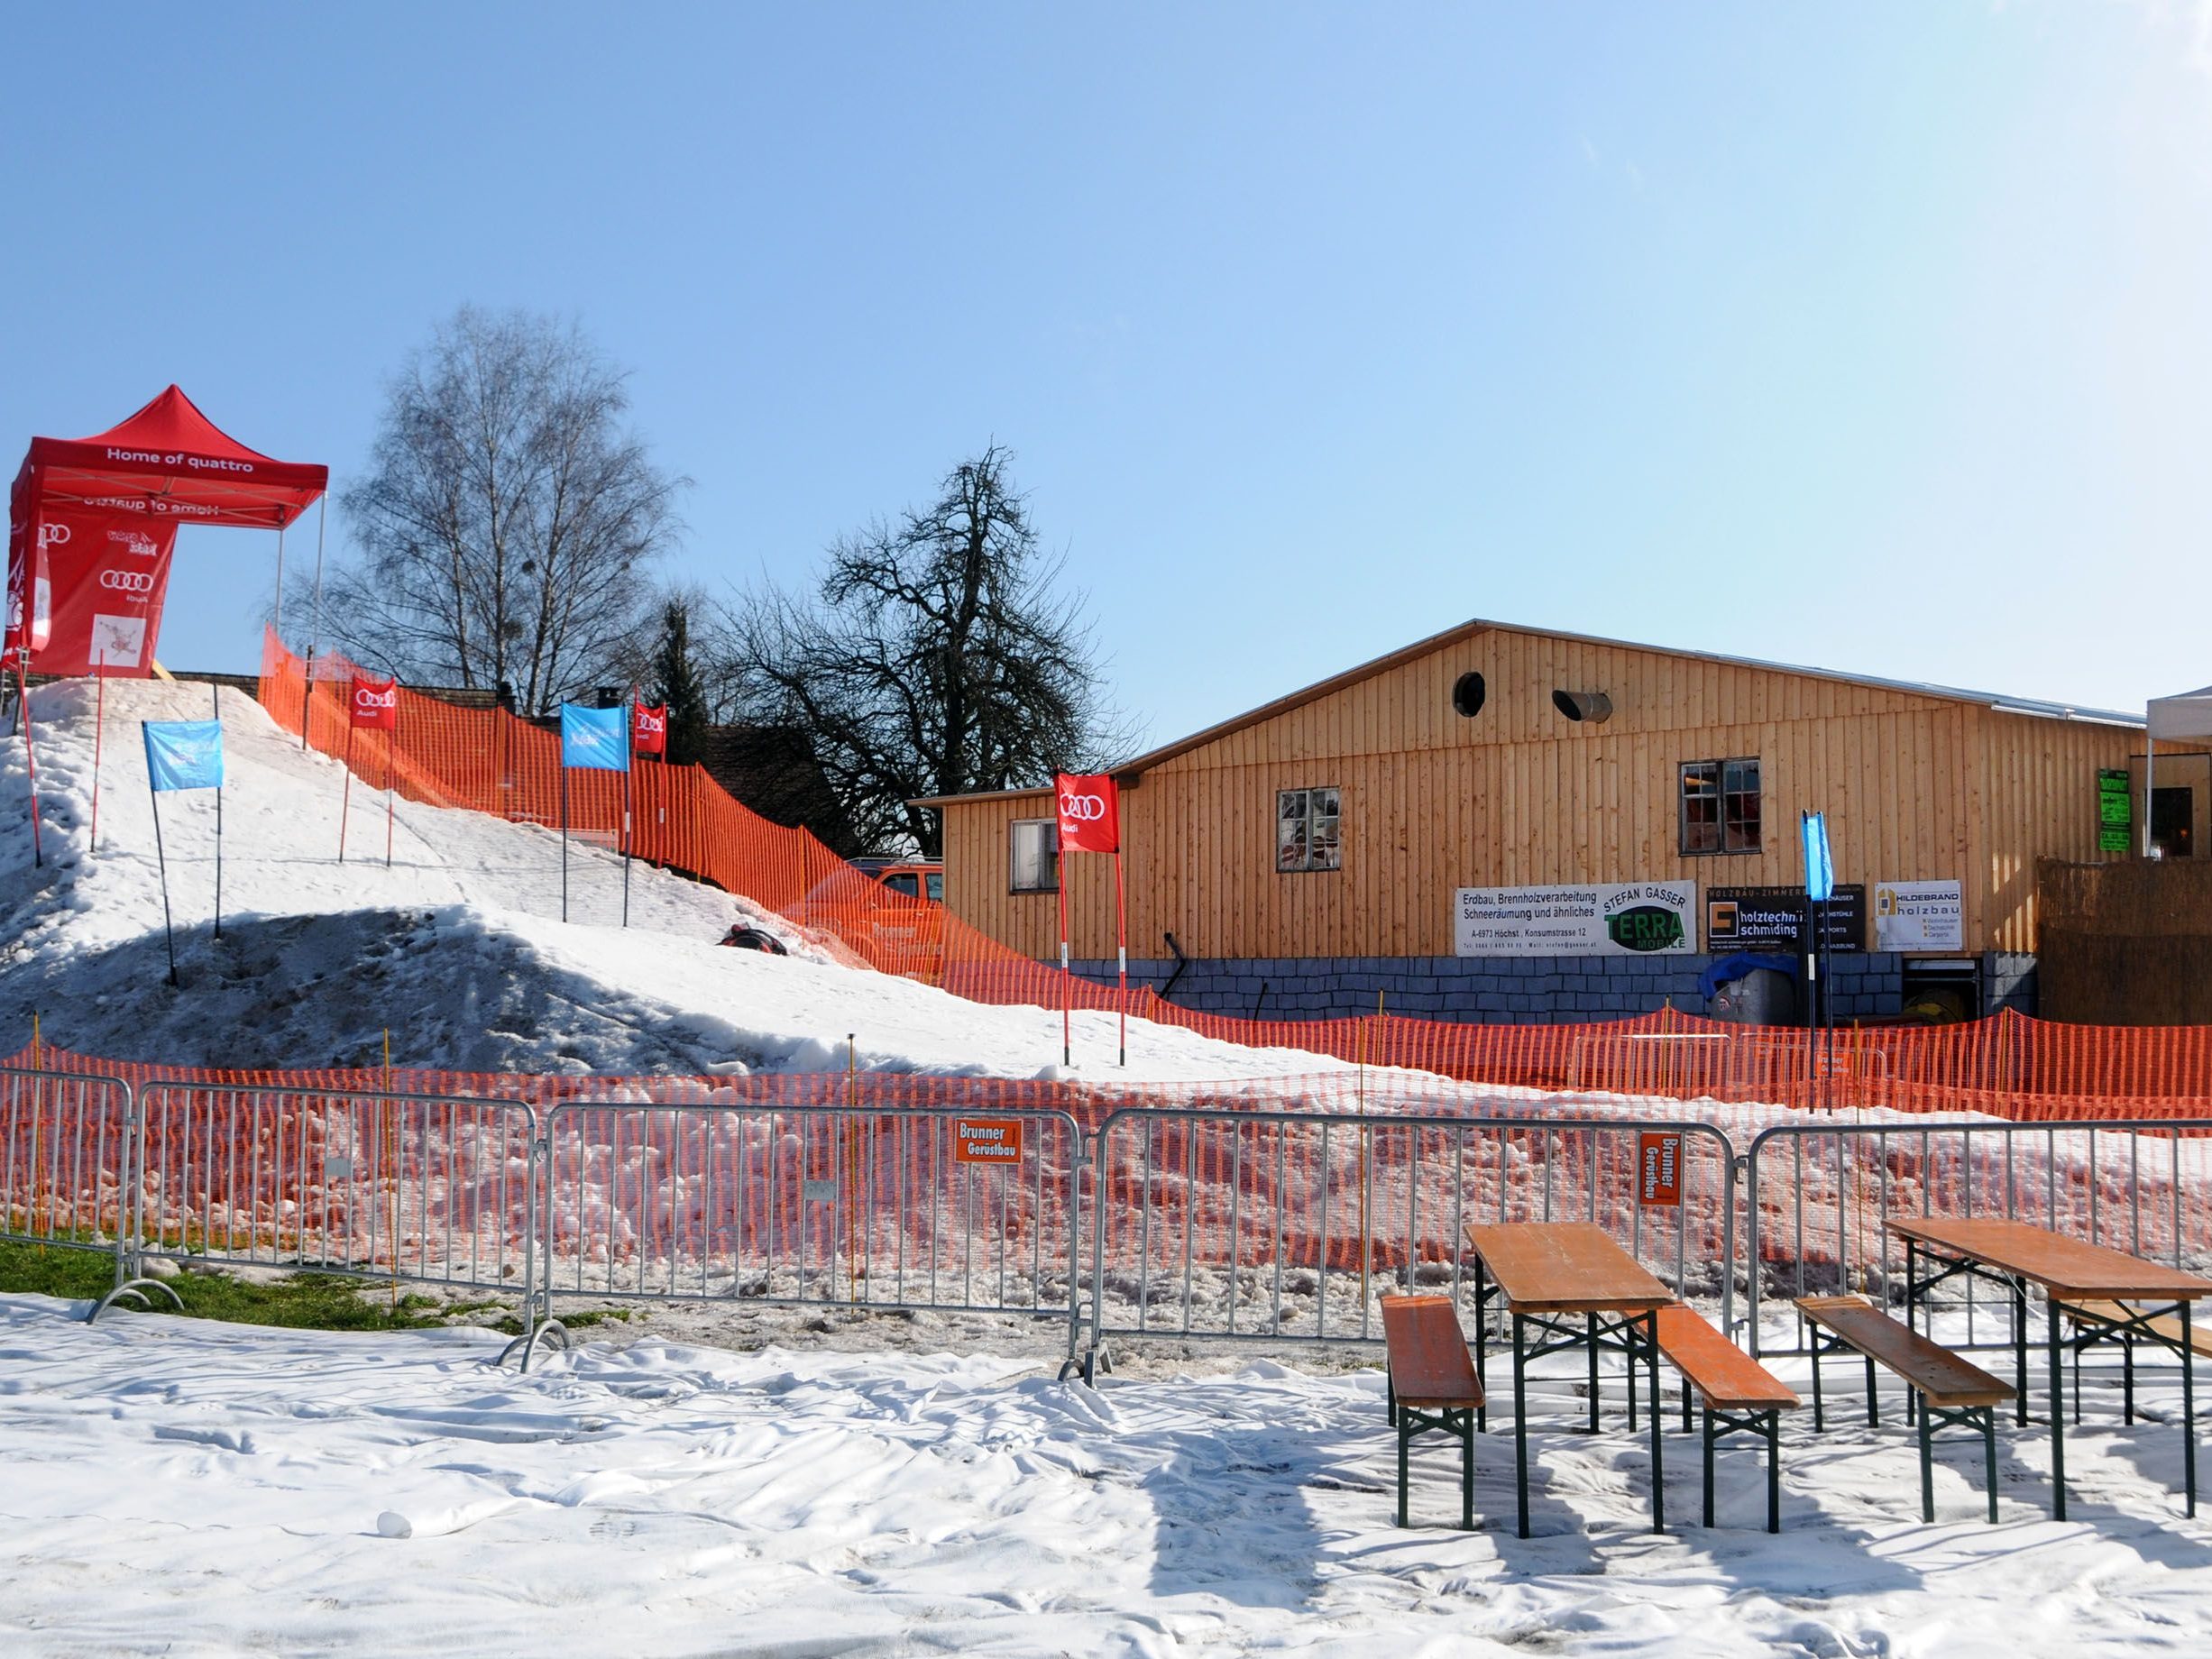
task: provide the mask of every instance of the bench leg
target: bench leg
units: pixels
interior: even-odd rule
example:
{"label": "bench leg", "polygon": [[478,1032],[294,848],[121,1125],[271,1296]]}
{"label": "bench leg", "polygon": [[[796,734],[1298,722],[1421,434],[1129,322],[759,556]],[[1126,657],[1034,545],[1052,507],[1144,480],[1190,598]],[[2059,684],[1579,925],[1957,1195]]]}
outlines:
{"label": "bench leg", "polygon": [[1689,1379],[1685,1377],[1682,1383],[1683,1432],[1687,1434],[1693,1431],[1692,1390]]}
{"label": "bench leg", "polygon": [[1398,1473],[1399,1493],[1397,1525],[1401,1528],[1408,1526],[1409,1451],[1412,1430],[1410,1422],[1401,1417],[1398,1425]]}
{"label": "bench leg", "polygon": [[[1644,1333],[1645,1358],[1649,1370],[1650,1396],[1654,1406],[1650,1415],[1653,1492],[1653,1531],[1665,1532],[1663,1450],[1663,1412],[1660,1408],[1657,1310],[1646,1316]],[[1635,1355],[1631,1351],[1629,1370],[1633,1379]],[[1633,1427],[1633,1398],[1631,1395],[1631,1424]]]}
{"label": "bench leg", "polygon": [[1712,1412],[1709,1405],[1703,1413],[1703,1525],[1710,1530],[1714,1525],[1715,1490],[1714,1471],[1716,1439]]}
{"label": "bench leg", "polygon": [[2194,1427],[2193,1336],[2191,1326],[2191,1304],[2185,1299],[2180,1305],[2183,1392],[2184,1470],[2185,1473],[2186,1515],[2194,1517],[2197,1508],[2197,1444]]}
{"label": "bench leg", "polygon": [[[1869,1426],[1879,1426],[1877,1379],[1875,1362],[1870,1356],[1866,1361],[1866,1373],[1868,1401],[1868,1418]],[[1908,1417],[1910,1414],[1910,1402],[1908,1397]]]}
{"label": "bench leg", "polygon": [[2134,1419],[2134,1341],[2133,1334],[2128,1333],[2123,1339],[2124,1388],[2124,1422],[2131,1426]]}
{"label": "bench leg", "polygon": [[[2024,1426],[2027,1422],[2028,1383],[2027,1377],[2027,1327],[2028,1315],[2026,1285],[2024,1279],[2015,1281],[2015,1426]],[[2063,1408],[2063,1399],[2059,1393],[2060,1379],[2054,1363],[2052,1380],[2054,1418]],[[2052,1329],[2056,1329],[2055,1308],[2052,1316]]]}
{"label": "bench leg", "polygon": [[[2048,1301],[2047,1336],[2050,1369],[2053,1519],[2066,1519],[2064,1444],[2065,1420],[2060,1304],[2054,1297]],[[2020,1401],[2021,1419],[2024,1421],[2025,1392],[2024,1346],[2023,1343]],[[2024,1308],[2024,1285],[2020,1293]]]}
{"label": "bench leg", "polygon": [[1594,1435],[1601,1429],[1598,1335],[1596,1315],[1586,1315],[1587,1382],[1589,1403],[1589,1432]]}
{"label": "bench leg", "polygon": [[1994,1427],[1995,1407],[1984,1407],[1980,1414],[1985,1444],[1986,1475],[1987,1488],[1987,1513],[1990,1523],[1994,1525],[1998,1519],[1996,1452]]}
{"label": "bench leg", "polygon": [[1525,1376],[1525,1318],[1517,1312],[1512,1315],[1514,1352],[1513,1361],[1517,1499],[1517,1536],[1525,1539],[1529,1536],[1528,1453],[1526,1425],[1527,1414]]}
{"label": "bench leg", "polygon": [[1824,1409],[1822,1388],[1822,1375],[1821,1360],[1822,1350],[1818,1334],[1816,1329],[1812,1334],[1808,1350],[1811,1365],[1815,1432],[1824,1432]]}
{"label": "bench leg", "polygon": [[2073,1420],[2078,1428],[2082,1423],[2081,1370],[2081,1348],[2079,1342],[2070,1342],[2073,1400]]}
{"label": "bench leg", "polygon": [[1767,1482],[1768,1513],[1767,1530],[1771,1533],[1779,1533],[1780,1499],[1778,1431],[1779,1410],[1770,1410],[1766,1415],[1764,1432],[1767,1445]]}
{"label": "bench leg", "polygon": [[1930,1411],[1923,1406],[1918,1416],[1918,1435],[1923,1523],[1932,1523],[1933,1519],[1932,1434]]}
{"label": "bench leg", "polygon": [[1467,1530],[1473,1530],[1474,1453],[1474,1413],[1471,1410],[1462,1410],[1459,1415],[1463,1457],[1462,1493],[1463,1500],[1462,1528]]}
{"label": "bench leg", "polygon": [[1389,1425],[1394,1427],[1398,1425],[1399,1416],[1394,1389],[1394,1382],[1386,1362],[1385,1377],[1386,1382],[1386,1421]]}

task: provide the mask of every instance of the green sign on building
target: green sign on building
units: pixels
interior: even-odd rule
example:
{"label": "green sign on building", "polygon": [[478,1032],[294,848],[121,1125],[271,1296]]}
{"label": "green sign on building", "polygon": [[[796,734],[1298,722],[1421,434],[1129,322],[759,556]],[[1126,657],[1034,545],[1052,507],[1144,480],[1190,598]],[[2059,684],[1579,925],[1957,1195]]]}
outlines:
{"label": "green sign on building", "polygon": [[2100,769],[2097,775],[2098,796],[2098,851],[2127,853],[2133,847],[2133,803],[2128,774],[2125,770]]}

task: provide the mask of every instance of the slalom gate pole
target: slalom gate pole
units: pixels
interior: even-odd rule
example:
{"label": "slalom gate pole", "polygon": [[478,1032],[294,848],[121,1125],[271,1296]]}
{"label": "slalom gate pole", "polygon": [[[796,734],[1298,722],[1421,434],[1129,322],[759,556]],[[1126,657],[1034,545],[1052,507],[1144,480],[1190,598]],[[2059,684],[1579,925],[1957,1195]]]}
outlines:
{"label": "slalom gate pole", "polygon": [[34,848],[34,866],[42,867],[42,844],[36,777],[35,755],[32,728],[32,716],[28,702],[26,651],[18,650],[16,661],[19,678],[19,707],[25,748]]}
{"label": "slalom gate pole", "polygon": [[[162,839],[158,801],[159,791],[155,788],[150,765],[149,771],[149,785],[157,845],[157,855],[163,899],[165,939],[167,943],[169,965],[169,984],[177,986],[178,979],[173,939],[173,927],[166,874],[165,850]],[[142,735],[146,723],[142,720]]]}
{"label": "slalom gate pole", "polygon": [[354,730],[353,720],[353,713],[349,698],[346,747],[344,758],[344,775],[342,791],[341,831],[337,861],[344,864],[347,828],[350,815],[350,791]]}
{"label": "slalom gate pole", "polygon": [[393,785],[398,742],[399,709],[395,687],[395,701],[392,729],[387,736],[387,762],[385,789],[387,806],[387,869],[391,868],[393,855],[393,827],[395,809]]}
{"label": "slalom gate pole", "polygon": [[94,784],[92,793],[90,834],[92,850],[96,853],[98,843],[98,820],[104,729],[105,654],[103,650],[99,662],[94,665],[94,675],[96,679],[96,732]]}
{"label": "slalom gate pole", "polygon": [[[219,781],[216,790],[216,857],[214,938],[219,940],[222,936],[222,907],[223,786]],[[219,686],[211,683],[211,700],[218,729],[219,743],[220,720]]]}
{"label": "slalom gate pole", "polygon": [[1060,952],[1063,993],[1063,1067],[1071,1064],[1071,1020],[1072,987],[1066,885],[1068,868],[1064,857],[1058,860],[1059,867],[1056,874],[1060,924]]}
{"label": "slalom gate pole", "polygon": [[1115,884],[1117,925],[1117,943],[1119,1007],[1118,1066],[1126,1067],[1127,969],[1125,893],[1124,882],[1123,859],[1118,842],[1115,852]]}
{"label": "slalom gate pole", "polygon": [[[626,764],[623,773],[621,820],[623,870],[621,927],[627,928],[629,900],[632,822],[630,764]],[[629,738],[626,738],[626,762],[634,764],[634,729]],[[626,720],[634,722],[634,717],[626,710]]]}
{"label": "slalom gate pole", "polygon": [[564,763],[561,769],[560,811],[562,890],[562,921],[566,923],[568,918],[568,857],[567,837],[568,815],[568,769]]}

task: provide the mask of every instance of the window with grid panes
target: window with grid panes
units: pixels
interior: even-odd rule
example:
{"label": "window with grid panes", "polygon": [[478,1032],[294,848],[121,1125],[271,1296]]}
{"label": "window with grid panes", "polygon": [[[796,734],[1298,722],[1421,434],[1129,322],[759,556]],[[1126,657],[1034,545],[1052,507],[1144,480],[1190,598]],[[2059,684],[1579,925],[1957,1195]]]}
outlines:
{"label": "window with grid panes", "polygon": [[1762,814],[1760,762],[1756,756],[1687,762],[1680,765],[1680,848],[1684,856],[1758,852],[1761,848]]}
{"label": "window with grid panes", "polygon": [[1336,870],[1340,865],[1340,791],[1332,787],[1279,791],[1277,867],[1280,873]]}

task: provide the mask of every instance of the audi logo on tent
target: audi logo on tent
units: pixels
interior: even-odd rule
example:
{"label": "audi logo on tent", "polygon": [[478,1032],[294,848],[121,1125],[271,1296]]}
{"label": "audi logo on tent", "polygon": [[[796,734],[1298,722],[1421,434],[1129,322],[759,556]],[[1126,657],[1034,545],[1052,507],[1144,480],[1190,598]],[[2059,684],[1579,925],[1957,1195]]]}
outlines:
{"label": "audi logo on tent", "polygon": [[150,594],[155,584],[154,575],[151,573],[109,570],[100,573],[99,584],[102,588],[122,592],[139,595]]}
{"label": "audi logo on tent", "polygon": [[1062,815],[1073,820],[1087,821],[1098,821],[1106,816],[1106,806],[1102,798],[1095,794],[1063,794],[1060,798],[1060,811]]}

